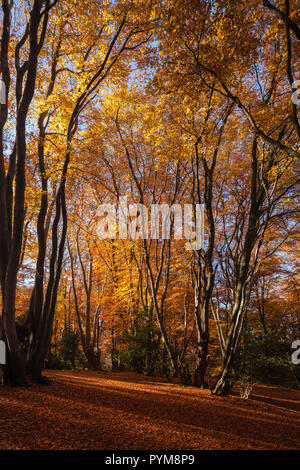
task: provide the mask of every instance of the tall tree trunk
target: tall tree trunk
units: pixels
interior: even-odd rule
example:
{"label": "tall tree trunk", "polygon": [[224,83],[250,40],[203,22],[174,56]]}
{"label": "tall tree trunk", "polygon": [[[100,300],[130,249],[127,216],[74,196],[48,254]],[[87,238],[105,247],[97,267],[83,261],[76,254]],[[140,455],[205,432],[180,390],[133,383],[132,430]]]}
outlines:
{"label": "tall tree trunk", "polygon": [[[22,356],[16,329],[15,318],[15,309],[17,277],[21,255],[25,213],[25,188],[26,184],[25,175],[26,147],[26,121],[28,110],[34,94],[38,62],[38,56],[44,41],[46,33],[48,20],[48,14],[40,15],[43,2],[35,0],[30,15],[29,25],[24,34],[24,37],[29,37],[29,50],[28,61],[26,64],[27,75],[24,87],[22,87],[24,72],[20,74],[20,69],[17,70],[20,83],[16,90],[23,94],[17,97],[18,107],[16,121],[16,161],[15,188],[13,210],[13,223],[9,247],[9,252],[7,266],[1,259],[2,269],[2,274],[5,270],[5,280],[2,288],[3,298],[3,328],[8,350],[8,377],[15,384],[22,385],[26,383],[25,372],[25,364]],[[43,17],[43,29],[38,40],[39,25]],[[3,2],[4,9],[8,6],[7,1]],[[8,212],[4,219],[7,223]],[[14,151],[12,156],[14,159]]]}
{"label": "tall tree trunk", "polygon": [[220,395],[225,395],[229,393],[235,379],[235,364],[240,343],[245,313],[245,293],[249,277],[251,255],[257,239],[258,234],[260,217],[262,213],[261,209],[266,196],[269,183],[267,175],[274,160],[274,152],[272,152],[267,163],[267,167],[263,173],[262,178],[259,174],[257,154],[257,137],[254,135],[252,147],[252,163],[251,186],[251,193],[250,198],[251,202],[246,233],[241,255],[241,262],[234,281],[234,301],[231,314],[229,330],[227,336],[223,353],[223,364],[221,372],[212,391],[213,394]]}
{"label": "tall tree trunk", "polygon": [[204,174],[204,200],[208,226],[208,241],[206,251],[202,250],[198,250],[193,261],[192,271],[195,299],[195,304],[194,313],[197,331],[196,365],[194,375],[194,385],[203,389],[208,386],[205,379],[208,364],[209,340],[210,336],[209,331],[209,308],[214,287],[215,279],[215,274],[213,264],[214,259],[215,237],[215,223],[213,211],[214,183],[214,173],[224,130],[229,117],[233,108],[231,104],[225,111],[220,129],[217,136],[214,150],[210,165],[208,163],[204,149],[199,150],[199,146],[202,142],[202,138],[206,130],[206,125],[209,119],[211,102],[213,95],[212,91],[209,96],[208,109],[203,128],[203,134],[199,136],[195,144],[195,162],[192,160],[193,182],[193,190],[192,195],[194,206],[201,203],[200,180],[200,161],[202,166]]}
{"label": "tall tree trunk", "polygon": [[239,348],[245,315],[244,307],[245,301],[245,286],[240,283],[238,287],[237,291],[228,333],[225,345],[222,370],[212,391],[213,394],[224,396],[229,393],[236,378],[235,375],[235,366],[238,360],[237,354],[239,350]]}

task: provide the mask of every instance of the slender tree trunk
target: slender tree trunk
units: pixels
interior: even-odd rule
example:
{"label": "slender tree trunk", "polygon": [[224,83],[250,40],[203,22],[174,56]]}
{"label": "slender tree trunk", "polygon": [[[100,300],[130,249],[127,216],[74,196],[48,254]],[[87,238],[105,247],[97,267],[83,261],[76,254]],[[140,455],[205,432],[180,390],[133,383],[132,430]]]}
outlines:
{"label": "slender tree trunk", "polygon": [[225,344],[222,370],[212,391],[213,394],[220,395],[224,395],[228,394],[235,380],[235,364],[240,343],[245,313],[245,294],[249,273],[251,256],[258,234],[258,225],[261,212],[261,207],[263,203],[268,185],[267,178],[262,184],[259,178],[258,170],[257,149],[257,137],[254,135],[252,147],[252,164],[251,187],[251,203],[248,220],[248,224],[245,236],[240,265],[234,283],[235,289],[233,306],[230,321],[229,329]]}

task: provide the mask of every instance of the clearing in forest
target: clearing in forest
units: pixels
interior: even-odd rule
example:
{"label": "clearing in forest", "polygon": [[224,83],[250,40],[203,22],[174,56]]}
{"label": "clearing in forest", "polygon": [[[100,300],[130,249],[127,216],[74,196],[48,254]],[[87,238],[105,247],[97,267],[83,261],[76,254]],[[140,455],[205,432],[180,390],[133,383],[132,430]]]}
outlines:
{"label": "clearing in forest", "polygon": [[150,450],[274,449],[296,449],[300,447],[300,392],[295,390],[266,386],[257,386],[248,401],[243,401],[237,394],[225,398],[212,396],[209,391],[168,383],[164,380],[131,373],[111,373],[56,371],[48,371],[47,375],[54,381],[50,386],[33,385],[27,388],[0,387],[0,449],[65,449]]}

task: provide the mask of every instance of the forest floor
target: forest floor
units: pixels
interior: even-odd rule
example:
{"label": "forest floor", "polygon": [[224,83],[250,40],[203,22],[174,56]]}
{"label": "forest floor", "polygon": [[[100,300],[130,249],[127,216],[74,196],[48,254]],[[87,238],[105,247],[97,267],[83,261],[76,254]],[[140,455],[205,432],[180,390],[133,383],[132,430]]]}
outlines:
{"label": "forest floor", "polygon": [[256,386],[249,401],[242,400],[237,393],[225,398],[212,396],[209,391],[168,383],[162,379],[151,378],[131,373],[103,373],[91,372],[47,371],[46,375],[54,380],[50,386],[31,385],[27,388],[0,387],[0,449],[93,449],[116,450],[158,450],[265,449],[300,449],[300,392],[284,388],[265,386]]}

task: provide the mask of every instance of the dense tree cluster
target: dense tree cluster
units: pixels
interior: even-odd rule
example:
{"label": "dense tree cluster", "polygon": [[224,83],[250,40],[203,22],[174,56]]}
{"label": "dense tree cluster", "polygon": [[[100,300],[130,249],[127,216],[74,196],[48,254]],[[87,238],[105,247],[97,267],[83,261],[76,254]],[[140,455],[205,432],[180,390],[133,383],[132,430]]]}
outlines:
{"label": "dense tree cluster", "polygon": [[[227,394],[241,371],[254,375],[250,357],[277,357],[268,352],[275,344],[285,358],[289,345],[299,334],[300,311],[299,218],[300,104],[296,98],[300,58],[300,21],[298,0],[237,0],[194,0],[190,1],[140,0],[127,1],[81,0],[2,0],[0,73],[5,86],[5,103],[0,105],[0,224],[1,336],[7,347],[6,381],[24,386],[29,375],[36,381],[47,382],[41,373],[46,361],[59,353],[70,366],[103,367],[103,357],[108,354],[113,368],[129,367],[148,374],[163,373],[200,387],[210,386],[213,394]],[[204,206],[204,243],[202,249],[186,250],[186,238],[179,239],[174,228],[174,214],[170,216],[171,238],[145,236],[137,229],[137,239],[99,237],[100,204],[117,204],[126,195],[129,204],[142,204],[150,209],[152,204]],[[131,225],[137,224],[140,212],[127,217]]]}

